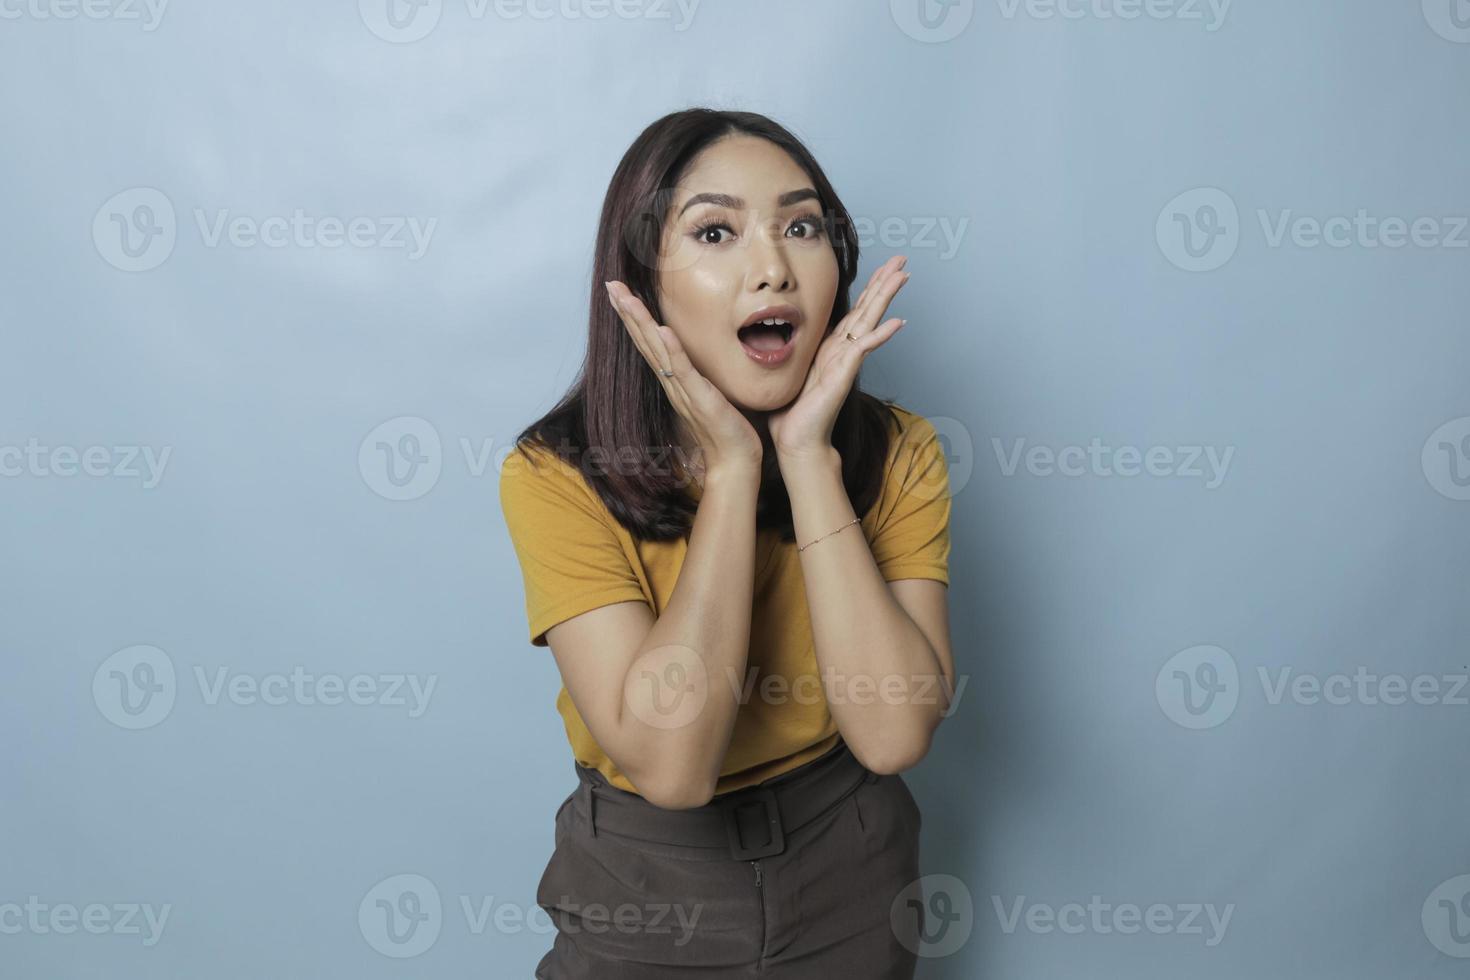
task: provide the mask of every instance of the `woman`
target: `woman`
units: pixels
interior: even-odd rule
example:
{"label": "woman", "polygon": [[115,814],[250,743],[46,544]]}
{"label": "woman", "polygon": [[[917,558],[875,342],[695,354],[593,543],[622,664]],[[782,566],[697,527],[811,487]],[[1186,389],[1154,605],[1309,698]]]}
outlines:
{"label": "woman", "polygon": [[564,682],[557,701],[574,754],[578,786],[556,813],[555,849],[536,896],[559,930],[537,978],[912,977],[924,918],[917,898],[919,810],[899,774],[924,756],[954,688],[947,616],[949,498],[945,455],[928,420],[858,390],[859,364],[904,324],[884,313],[907,278],[902,257],[882,264],[850,305],[859,249],[846,211],[814,158],[788,130],[756,113],[689,109],[657,119],[628,149],[609,184],[597,237],[588,351],[579,380],[555,408],[521,433],[500,474],[501,507],[524,575],[531,644],[550,647]]}

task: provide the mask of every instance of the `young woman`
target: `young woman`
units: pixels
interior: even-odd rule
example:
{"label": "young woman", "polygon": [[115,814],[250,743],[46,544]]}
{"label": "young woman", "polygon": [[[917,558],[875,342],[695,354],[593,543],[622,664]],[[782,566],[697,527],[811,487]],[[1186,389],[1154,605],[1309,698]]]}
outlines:
{"label": "young woman", "polygon": [[903,326],[885,311],[908,277],[902,257],[883,263],[851,303],[859,249],[847,212],[810,152],[787,130],[760,114],[692,108],[652,123],[624,154],[606,193],[596,245],[588,349],[580,377],[555,408],[520,434],[500,473],[501,504],[523,574],[531,644],[550,647],[564,684],[556,699],[573,751],[578,784],[555,815],[555,848],[536,897],[559,929],[535,976],[543,979],[700,977],[911,978],[924,922],[918,872],[920,811],[899,773],[924,757],[954,687],[947,612],[950,505],[945,454],[925,418],[858,390],[859,365]]}

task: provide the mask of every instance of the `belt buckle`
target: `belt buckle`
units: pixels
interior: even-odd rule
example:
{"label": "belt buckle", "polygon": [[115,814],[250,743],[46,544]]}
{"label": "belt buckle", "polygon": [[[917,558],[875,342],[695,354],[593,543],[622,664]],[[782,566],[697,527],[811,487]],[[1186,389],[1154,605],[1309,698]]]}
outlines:
{"label": "belt buckle", "polygon": [[[736,859],[748,860],[781,853],[784,849],[784,834],[775,792],[769,788],[756,788],[745,792],[737,792],[737,799],[721,800],[720,805],[729,843],[731,856]],[[763,806],[764,823],[770,840],[752,847],[746,847],[742,841],[738,813],[752,806]]]}

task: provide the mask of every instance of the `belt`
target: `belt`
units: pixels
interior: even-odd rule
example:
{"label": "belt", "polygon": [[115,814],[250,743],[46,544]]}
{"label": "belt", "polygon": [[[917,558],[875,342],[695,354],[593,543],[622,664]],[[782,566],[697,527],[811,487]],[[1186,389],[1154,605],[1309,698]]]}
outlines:
{"label": "belt", "polygon": [[601,830],[648,842],[727,849],[732,859],[749,860],[781,853],[787,836],[819,817],[866,783],[880,778],[861,764],[841,739],[831,751],[791,772],[781,774],[767,782],[718,795],[703,806],[679,810],[666,809],[653,805],[640,796],[609,785],[578,767],[586,792],[590,831],[594,837]]}

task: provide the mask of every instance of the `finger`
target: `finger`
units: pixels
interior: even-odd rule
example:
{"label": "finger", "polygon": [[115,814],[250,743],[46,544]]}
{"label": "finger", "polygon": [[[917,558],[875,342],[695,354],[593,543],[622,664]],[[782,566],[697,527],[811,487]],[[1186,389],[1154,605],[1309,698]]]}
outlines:
{"label": "finger", "polygon": [[615,281],[613,287],[620,311],[639,349],[654,370],[670,401],[684,415],[691,401],[686,385],[693,378],[699,377],[671,329],[656,322],[644,304],[620,283]]}
{"label": "finger", "polygon": [[[656,332],[653,328],[653,319],[642,302],[621,283],[614,281],[610,298],[639,350],[652,368],[658,373],[669,368],[668,359]],[[660,378],[666,380],[666,376],[659,373]]]}
{"label": "finger", "polygon": [[895,269],[901,268],[906,261],[906,256],[894,256],[878,267],[874,272],[858,298],[853,305],[854,309],[862,305],[870,295],[875,285]]}
{"label": "finger", "polygon": [[896,262],[860,297],[860,302],[854,306],[853,313],[866,329],[881,316],[886,304],[899,287],[908,279],[909,273],[899,268]]}
{"label": "finger", "polygon": [[854,358],[859,361],[888,341],[907,321],[899,318],[893,318],[886,321],[874,330],[862,335],[857,335],[857,340],[846,345],[855,348]]}
{"label": "finger", "polygon": [[850,315],[852,324],[844,328],[859,337],[871,332],[874,326],[885,313],[894,296],[911,277],[907,271],[895,271],[878,286],[861,308],[854,309]]}

